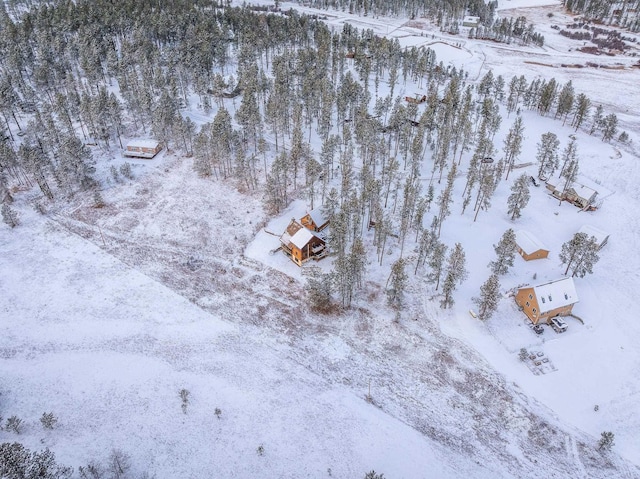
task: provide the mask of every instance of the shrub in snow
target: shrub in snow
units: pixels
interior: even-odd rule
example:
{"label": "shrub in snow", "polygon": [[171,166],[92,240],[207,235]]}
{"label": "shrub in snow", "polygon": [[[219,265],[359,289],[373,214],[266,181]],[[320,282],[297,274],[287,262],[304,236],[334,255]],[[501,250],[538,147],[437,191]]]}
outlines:
{"label": "shrub in snow", "polygon": [[181,407],[184,414],[188,413],[187,412],[187,408],[189,403],[189,397],[190,393],[187,389],[182,389],[179,391],[179,395],[182,401]]}
{"label": "shrub in snow", "polygon": [[92,461],[85,467],[81,466],[78,468],[78,472],[81,479],[102,479],[105,473],[104,468],[101,464]]}
{"label": "shrub in snow", "polygon": [[0,477],[5,478],[28,478],[67,479],[72,476],[73,469],[68,467],[60,466],[55,462],[55,455],[47,449],[41,452],[32,452],[24,447],[21,443],[6,443],[0,444]]}
{"label": "shrub in snow", "polygon": [[598,450],[609,451],[615,443],[614,442],[615,434],[609,431],[605,431],[601,433],[601,438],[598,443]]}
{"label": "shrub in snow", "polygon": [[16,434],[20,434],[22,430],[22,425],[23,421],[15,415],[8,418],[5,425],[5,430],[15,432]]}
{"label": "shrub in snow", "polygon": [[371,471],[365,475],[364,479],[384,479],[384,474],[378,474],[373,470]]}
{"label": "shrub in snow", "polygon": [[519,359],[524,362],[527,359],[528,355],[528,351],[524,347],[520,349],[519,354]]}
{"label": "shrub in snow", "polygon": [[215,408],[214,413],[219,420],[221,417],[222,412],[220,408]]}
{"label": "shrub in snow", "polygon": [[257,449],[257,453],[259,456],[263,456],[265,451],[264,446],[261,444]]}
{"label": "shrub in snow", "polygon": [[18,218],[18,214],[10,207],[6,204],[3,204],[0,210],[3,222],[12,228],[19,224]]}
{"label": "shrub in snow", "polygon": [[93,203],[94,208],[101,208],[105,206],[105,202],[101,194],[97,189],[94,193],[93,199],[94,201],[94,205]]}
{"label": "shrub in snow", "polygon": [[119,182],[120,180],[120,175],[117,168],[113,165],[111,165],[110,170],[111,175],[114,181]]}
{"label": "shrub in snow", "polygon": [[124,164],[120,166],[120,170],[119,170],[122,175],[123,176],[128,179],[133,179],[133,176],[131,168],[131,164],[127,162],[124,163]]}
{"label": "shrub in snow", "polygon": [[109,457],[107,469],[113,479],[119,479],[126,477],[127,471],[131,468],[130,461],[130,457],[125,453],[117,449],[113,449]]}
{"label": "shrub in snow", "polygon": [[42,423],[43,428],[48,429],[53,429],[56,425],[58,420],[54,415],[54,414],[50,412],[51,413],[43,413],[43,414],[40,419],[41,425]]}

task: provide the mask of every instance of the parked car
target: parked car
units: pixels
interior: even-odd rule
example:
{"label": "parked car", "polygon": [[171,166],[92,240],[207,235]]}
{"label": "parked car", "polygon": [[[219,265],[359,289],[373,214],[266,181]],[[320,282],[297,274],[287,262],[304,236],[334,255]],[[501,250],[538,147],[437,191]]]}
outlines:
{"label": "parked car", "polygon": [[561,333],[567,330],[568,326],[566,322],[561,318],[557,316],[550,319],[550,324],[553,329],[558,333]]}

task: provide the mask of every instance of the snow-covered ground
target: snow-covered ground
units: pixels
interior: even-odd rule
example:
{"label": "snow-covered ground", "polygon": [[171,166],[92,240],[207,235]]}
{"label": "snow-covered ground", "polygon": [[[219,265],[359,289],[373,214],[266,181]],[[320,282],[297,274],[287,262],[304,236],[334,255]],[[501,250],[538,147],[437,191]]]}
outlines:
{"label": "snow-covered ground", "polygon": [[[634,246],[640,231],[637,217],[639,162],[632,148],[615,147],[578,132],[581,174],[606,196],[598,211],[586,213],[552,199],[544,187],[531,188],[532,198],[522,218],[512,223],[505,212],[509,185],[502,183],[488,212],[481,212],[476,223],[456,205],[441,234],[446,244],[463,243],[471,276],[456,294],[456,306],[451,312],[439,310],[431,286],[413,277],[408,305],[397,323],[383,301],[388,265],[397,257],[391,246],[383,267],[369,264],[365,297],[353,311],[324,317],[309,313],[303,303],[303,272],[281,253],[271,254],[290,218],[303,216],[308,206],[300,200],[272,219],[261,208],[260,197],[237,192],[231,184],[196,178],[188,161],[165,151],[151,161],[132,161],[135,179],[106,190],[107,207],[93,210],[90,198],[41,217],[30,209],[28,192],[16,196],[23,223],[16,230],[0,227],[0,361],[2,413],[21,417],[27,423],[21,436],[0,430],[1,442],[19,440],[32,449],[52,448],[61,463],[76,466],[104,459],[114,447],[130,453],[137,472],[148,471],[162,477],[359,477],[373,468],[391,478],[440,477],[640,477],[639,469],[614,455],[604,456],[592,451],[601,431],[610,430],[616,434],[615,452],[638,465],[640,445],[640,328],[632,312],[640,267]],[[435,49],[439,61],[467,69],[474,80],[491,68],[508,79],[514,74],[568,81],[618,115],[622,126],[638,142],[637,70],[574,69],[560,64],[592,61],[549,28],[545,49],[490,44],[444,34],[426,23],[423,30],[402,20],[376,19],[331,12],[328,22],[338,28],[345,22],[398,38],[403,46],[425,45]],[[535,232],[551,251],[549,259],[529,262],[516,257],[516,266],[502,279],[502,290],[561,277],[559,247],[586,223],[612,234],[593,275],[575,281],[580,299],[574,311],[586,324],[569,319],[569,331],[560,335],[549,329],[536,336],[506,294],[495,317],[483,324],[469,314],[497,242],[507,227]],[[554,131],[565,146],[572,129],[524,111],[526,129],[522,163],[534,161],[536,143],[543,132]],[[543,0],[509,0],[500,6],[501,15],[516,9],[544,19],[551,7],[556,22],[563,18],[557,3]],[[550,360],[544,374],[536,374],[517,358],[521,347],[541,353]],[[37,420],[47,410],[59,416],[59,428],[44,432]],[[191,391],[187,414],[181,413],[179,389]],[[116,155],[100,164],[103,171],[124,161]],[[198,124],[212,119],[195,110],[188,114]],[[505,116],[497,147],[513,121]],[[535,164],[512,173],[536,174]],[[631,64],[629,57],[596,60]],[[458,180],[456,196],[460,198],[464,180]],[[370,387],[373,404],[363,400]],[[331,259],[318,264],[328,271]]]}

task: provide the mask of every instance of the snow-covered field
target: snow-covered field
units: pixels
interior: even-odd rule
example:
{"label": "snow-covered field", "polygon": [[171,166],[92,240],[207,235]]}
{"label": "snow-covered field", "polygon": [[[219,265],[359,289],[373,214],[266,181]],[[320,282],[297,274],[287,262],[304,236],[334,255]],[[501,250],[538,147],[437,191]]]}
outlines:
{"label": "snow-covered field", "polygon": [[[500,185],[488,212],[481,212],[476,223],[456,205],[441,234],[446,244],[463,243],[471,276],[457,292],[454,310],[443,312],[432,299],[432,286],[413,276],[408,303],[398,322],[385,304],[384,282],[396,253],[391,249],[383,267],[369,264],[365,296],[352,311],[323,316],[310,313],[304,305],[304,279],[299,268],[280,253],[271,254],[286,223],[305,214],[306,206],[300,199],[274,219],[263,212],[260,195],[241,194],[229,183],[196,178],[189,160],[165,151],[152,161],[133,161],[134,179],[105,190],[106,208],[93,209],[91,199],[78,197],[71,206],[54,205],[47,216],[37,215],[28,204],[34,192],[16,194],[22,224],[13,230],[0,226],[0,404],[3,414],[20,416],[26,423],[22,435],[0,430],[0,442],[19,440],[32,449],[51,448],[61,463],[76,466],[105,460],[114,447],[130,454],[136,474],[147,471],[159,478],[234,477],[361,477],[372,468],[389,478],[506,477],[640,477],[640,352],[640,328],[633,314],[635,292],[640,284],[640,262],[633,248],[640,231],[638,220],[640,166],[633,147],[612,146],[579,132],[580,174],[606,197],[597,212],[585,213],[551,198],[544,187],[531,188],[532,199],[521,219],[511,223],[506,212],[507,184]],[[514,73],[568,81],[618,115],[622,127],[638,142],[638,70],[566,69],[561,64],[591,61],[591,57],[569,50],[569,42],[549,29],[545,49],[525,49],[449,36],[426,24],[423,32],[400,19],[362,18],[333,11],[328,22],[339,29],[344,21],[399,39],[404,46],[429,45],[444,63],[464,67],[472,80],[491,68],[508,79]],[[563,274],[558,255],[561,245],[585,223],[612,234],[593,275],[575,281],[580,299],[574,311],[586,324],[569,319],[569,330],[560,336],[547,327],[540,337],[532,332],[511,298],[505,296],[494,318],[483,324],[469,314],[499,237],[509,227],[537,232],[551,251],[549,259],[529,262],[516,258],[516,265],[501,281],[504,292],[523,283],[556,279]],[[526,139],[521,162],[533,162],[540,133],[555,131],[564,146],[573,129],[524,111]],[[513,8],[543,18],[553,8],[555,22],[562,16],[557,1],[510,0],[501,5],[501,15]],[[550,361],[545,374],[536,374],[517,358],[521,347],[543,353]],[[611,455],[594,451],[601,431],[614,431],[617,440]],[[37,419],[47,410],[59,416],[59,427],[44,432]],[[98,164],[104,172],[123,161],[117,155]],[[180,389],[191,391],[186,414],[181,411]],[[506,117],[495,142],[499,147],[512,120]],[[195,110],[188,115],[199,124],[212,119]],[[513,172],[535,174],[535,164]],[[607,59],[631,65],[632,58]],[[456,195],[460,198],[464,184],[458,180]],[[330,259],[318,264],[328,271]]]}

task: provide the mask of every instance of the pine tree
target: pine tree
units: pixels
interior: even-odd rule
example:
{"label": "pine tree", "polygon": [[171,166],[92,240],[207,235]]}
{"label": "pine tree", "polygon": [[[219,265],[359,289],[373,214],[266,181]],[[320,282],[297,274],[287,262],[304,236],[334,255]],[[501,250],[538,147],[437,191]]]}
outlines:
{"label": "pine tree", "polygon": [[489,267],[495,275],[502,275],[508,272],[509,268],[513,266],[516,252],[516,237],[513,229],[510,228],[505,231],[497,245],[493,245],[497,258],[489,263]]}
{"label": "pine tree", "polygon": [[465,253],[460,243],[456,243],[454,249],[450,254],[448,258],[445,273],[445,278],[443,282],[443,294],[444,296],[440,303],[441,308],[446,309],[454,305],[453,294],[458,285],[462,283],[466,278],[468,273],[465,267],[466,263],[466,258]]}
{"label": "pine tree", "polygon": [[433,244],[430,257],[429,255],[428,263],[430,270],[429,274],[427,276],[427,280],[431,283],[436,283],[435,289],[437,291],[439,287],[446,258],[446,252],[448,248],[445,244],[437,240],[433,232]]}
{"label": "pine tree", "polygon": [[571,126],[575,127],[576,132],[584,122],[588,118],[591,107],[591,101],[585,94],[581,93],[576,96],[573,112],[574,110],[574,115],[572,121]]}
{"label": "pine tree", "polygon": [[1,215],[4,223],[8,225],[9,227],[13,228],[19,224],[18,214],[7,204],[5,202],[0,209]]}
{"label": "pine tree", "polygon": [[603,141],[610,141],[615,135],[617,131],[618,120],[616,115],[613,112],[604,118],[602,123]]}
{"label": "pine tree", "polygon": [[537,153],[536,158],[539,164],[538,177],[541,179],[552,175],[555,170],[558,166],[558,153],[559,141],[556,134],[551,132],[547,132],[541,136],[541,140],[537,145]]}
{"label": "pine tree", "polygon": [[598,450],[609,451],[615,445],[614,441],[615,437],[614,433],[609,431],[605,431],[601,433],[601,437],[598,443]]}
{"label": "pine tree", "polygon": [[305,266],[303,273],[307,279],[307,297],[312,308],[317,311],[326,312],[331,308],[331,274],[325,273],[317,266]]}
{"label": "pine tree", "polygon": [[568,81],[563,87],[559,95],[556,109],[556,113],[555,117],[560,116],[563,120],[563,125],[565,124],[567,116],[571,111],[573,107],[574,103],[574,90],[571,81]]}
{"label": "pine tree", "polygon": [[577,178],[578,173],[579,169],[578,159],[574,158],[569,161],[569,163],[563,170],[562,175],[565,179],[565,184],[563,188],[561,197],[559,201],[560,206],[562,204],[562,200],[568,190],[572,185]]}
{"label": "pine tree", "polygon": [[592,135],[598,130],[602,129],[603,120],[604,118],[603,109],[602,105],[598,105],[594,114],[592,118],[592,123],[589,132],[590,135]]}
{"label": "pine tree", "polygon": [[504,141],[504,146],[505,160],[507,172],[505,179],[506,180],[513,168],[515,160],[517,159],[522,150],[522,145],[524,128],[521,116],[518,114]]}
{"label": "pine tree", "polygon": [[405,271],[406,259],[400,258],[393,263],[388,283],[389,287],[387,289],[387,299],[389,306],[399,309],[401,308],[405,289],[408,281],[408,276]]}
{"label": "pine tree", "polygon": [[493,314],[497,309],[500,298],[500,283],[497,274],[493,273],[481,287],[479,297],[472,299],[478,308],[478,318],[483,321],[490,319]]}
{"label": "pine tree", "polygon": [[453,164],[447,176],[447,184],[438,197],[437,202],[439,209],[437,218],[438,220],[438,237],[440,236],[442,223],[451,213],[450,206],[453,200],[452,195],[456,172],[457,168],[455,164]]}
{"label": "pine tree", "polygon": [[598,253],[599,246],[595,237],[590,238],[584,233],[579,232],[574,235],[572,239],[563,244],[559,256],[562,263],[568,265],[564,273],[566,275],[571,268],[572,276],[584,277],[587,273],[591,274],[593,271],[593,267],[599,259]]}

